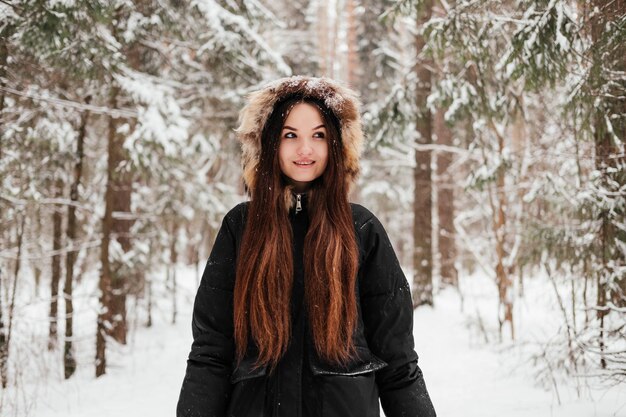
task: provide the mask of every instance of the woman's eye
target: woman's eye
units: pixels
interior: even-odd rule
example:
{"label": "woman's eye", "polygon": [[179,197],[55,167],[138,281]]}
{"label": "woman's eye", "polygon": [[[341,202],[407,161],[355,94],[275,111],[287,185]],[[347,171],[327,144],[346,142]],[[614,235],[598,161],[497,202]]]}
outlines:
{"label": "woman's eye", "polygon": [[285,134],[284,137],[287,138],[291,138],[294,136],[287,136],[290,135],[295,135],[291,132],[289,132]]}
{"label": "woman's eye", "polygon": [[321,138],[325,138],[325,134],[322,132],[317,132],[316,135],[318,135],[317,137]]}

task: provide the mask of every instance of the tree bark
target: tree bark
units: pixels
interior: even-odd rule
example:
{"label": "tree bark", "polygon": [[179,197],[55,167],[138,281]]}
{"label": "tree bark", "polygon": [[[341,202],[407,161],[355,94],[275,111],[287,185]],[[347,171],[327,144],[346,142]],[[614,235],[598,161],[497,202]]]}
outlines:
{"label": "tree bark", "polygon": [[7,339],[5,323],[5,319],[3,314],[4,308],[2,304],[2,298],[1,296],[2,292],[3,274],[1,274],[2,270],[0,270],[0,379],[2,383],[3,388],[6,388],[6,384],[7,378],[6,379],[8,356],[8,343]]}
{"label": "tree bark", "polygon": [[[109,248],[113,227],[113,219],[112,215],[114,204],[114,179],[116,164],[115,155],[117,120],[109,115],[108,124],[107,150],[108,154],[107,169],[107,182],[105,194],[105,210],[102,225],[102,237],[100,259],[101,257],[101,271],[99,285],[100,296],[99,301],[100,310],[98,314],[97,322],[96,345],[96,356],[95,360],[96,370],[96,378],[106,373],[106,337],[112,324],[111,323],[112,312],[111,305],[111,284],[112,280],[111,275],[111,266],[109,258]],[[117,96],[119,92],[119,87],[113,86],[110,93],[109,107],[115,108],[117,103]]]}
{"label": "tree bark", "polygon": [[[513,204],[514,208],[509,216],[512,220],[515,238],[513,245],[515,253],[520,253],[515,248],[519,246],[521,231],[523,227],[523,217],[527,209],[527,205],[523,199],[529,188],[523,185],[531,182],[528,177],[528,167],[526,151],[528,144],[527,131],[525,117],[525,104],[524,96],[520,94],[518,97],[518,105],[516,109],[513,113],[513,122],[510,128],[510,132],[511,146],[513,154],[518,156],[516,165],[517,169],[517,190],[514,195],[516,200]],[[519,268],[518,279],[519,286],[518,290],[518,294],[523,295],[523,265],[519,265],[518,259],[509,259],[510,267],[508,273],[511,277],[511,282],[513,283],[514,268]]]}
{"label": "tree bark", "polygon": [[[132,277],[123,272],[129,269],[114,259],[111,270],[111,315],[112,320],[109,334],[119,343],[126,344],[127,326],[126,298],[130,282]],[[127,154],[123,147],[124,137],[116,133],[113,138],[114,144],[110,149],[113,167],[112,184],[112,197],[113,213],[129,214],[131,210],[131,200],[132,178],[129,172],[118,172],[120,164],[127,159]],[[130,234],[131,220],[113,217],[112,222],[112,233],[124,252],[128,252],[131,248]]]}
{"label": "tree bark", "polygon": [[[21,218],[19,226],[17,229],[17,254],[14,266],[13,283],[11,290],[11,297],[9,301],[8,312],[8,323],[6,332],[0,327],[0,377],[3,389],[8,387],[8,365],[10,348],[10,344],[12,337],[12,327],[14,315],[15,299],[17,291],[18,278],[20,269],[22,246],[25,221],[25,214],[21,213]],[[0,326],[3,324],[0,319]]]}
{"label": "tree bark", "polygon": [[[6,39],[4,36],[0,36],[0,87],[5,87],[6,66],[8,58],[8,49],[6,43]],[[5,123],[4,118],[5,94],[4,90],[0,90],[0,163],[3,158],[3,145],[4,129],[3,127]],[[3,213],[4,213],[2,200],[0,200],[0,244],[4,241]],[[4,345],[3,321],[2,312],[2,302],[0,299],[0,346]],[[3,270],[3,263],[0,259],[0,294],[1,294]],[[2,249],[1,244],[0,249]]]}
{"label": "tree bark", "polygon": [[[626,183],[626,142],[626,101],[624,97],[625,84],[622,78],[621,82],[615,79],[604,96],[605,108],[597,108],[594,117],[594,138],[596,146],[596,168],[601,174],[601,184],[607,191],[623,196],[623,190]],[[618,307],[626,307],[626,272],[619,272],[619,265],[626,266],[626,259],[616,247],[619,242],[626,246],[626,232],[616,225],[626,214],[619,205],[614,209],[616,213],[610,213],[608,209],[601,213],[603,243],[603,273],[607,279],[603,279],[603,290],[609,292],[605,297]],[[591,18],[591,32],[593,44],[597,44],[609,26],[626,15],[626,0],[594,0],[592,10],[597,10]],[[599,51],[594,51],[594,62],[617,74],[626,72],[626,45],[622,44],[616,51],[612,52],[613,58],[608,59]],[[622,141],[621,146],[612,138],[617,137]],[[607,282],[611,275],[614,282]],[[611,130],[607,125],[610,118]],[[607,117],[607,115],[616,115],[619,117]],[[606,84],[606,80],[602,79],[601,83]]]}
{"label": "tree bark", "polygon": [[[514,341],[515,335],[513,319],[513,301],[514,297],[513,290],[513,282],[510,275],[504,265],[505,257],[507,256],[506,245],[506,218],[505,214],[506,208],[506,195],[504,192],[504,173],[501,168],[496,175],[496,212],[494,212],[494,232],[496,240],[496,278],[498,289],[500,305],[499,324],[501,333],[503,325],[509,321],[511,337]],[[502,157],[503,146],[498,147]]]}
{"label": "tree bark", "polygon": [[329,34],[328,21],[328,13],[327,0],[319,0],[319,3],[317,11],[317,26],[318,30],[317,34],[318,42],[318,50],[320,62],[319,63],[319,73],[323,76],[329,76],[331,71],[329,63],[328,53],[329,47],[329,39],[328,32]]}
{"label": "tree bark", "polygon": [[[129,252],[132,248],[130,232],[133,221],[127,218],[131,211],[131,203],[133,179],[132,173],[127,168],[123,168],[123,163],[128,161],[128,154],[124,146],[125,137],[119,133],[111,136],[113,145],[109,149],[109,156],[112,166],[112,195],[113,215],[111,227],[112,235],[120,245],[124,252]],[[111,324],[108,334],[119,343],[126,344],[128,329],[126,299],[132,287],[136,294],[139,278],[134,270],[129,274],[130,267],[115,260],[110,260],[111,296],[110,294]],[[138,44],[134,43],[126,49],[126,56],[131,67],[140,71],[144,62]],[[122,97],[116,97],[116,106]]]}
{"label": "tree bark", "polygon": [[331,34],[331,38],[329,44],[329,63],[328,67],[329,77],[333,78],[337,78],[337,73],[336,68],[341,65],[340,59],[338,59],[337,55],[337,51],[339,43],[339,36],[341,13],[341,6],[340,4],[342,0],[335,0],[335,12]]}
{"label": "tree bark", "polygon": [[[48,350],[51,351],[57,348],[58,342],[58,311],[59,285],[61,274],[61,257],[60,252],[62,245],[62,222],[63,218],[61,208],[55,205],[53,209],[52,219],[53,227],[53,252],[51,270],[51,293],[50,304],[49,325]],[[62,198],[64,185],[61,179],[55,180],[56,198]]]}
{"label": "tree bark", "polygon": [[347,28],[347,46],[348,50],[347,57],[347,81],[349,86],[358,90],[361,91],[360,85],[359,72],[358,41],[356,32],[357,28],[355,12],[355,0],[346,0],[346,14],[348,23]]}
{"label": "tree bark", "polygon": [[[66,257],[66,272],[64,286],[65,314],[65,331],[64,354],[63,360],[64,366],[64,375],[65,379],[69,379],[74,373],[76,369],[76,361],[74,357],[73,346],[73,285],[74,267],[77,251],[74,247],[74,243],[77,235],[75,204],[68,205],[67,223],[67,244],[69,248]],[[89,114],[86,110],[82,115],[78,132],[74,171],[74,178],[70,190],[70,199],[72,203],[77,203],[79,199],[78,192],[82,177],[82,169],[84,154],[84,142]],[[91,97],[87,96],[85,100],[86,105],[90,103]]]}
{"label": "tree bark", "polygon": [[152,283],[151,279],[147,279],[149,280],[146,280],[147,294],[147,316],[146,327],[152,327],[153,320],[152,319],[152,307],[153,303],[152,298]]}
{"label": "tree bark", "polygon": [[[600,174],[599,182],[604,191],[619,193],[626,183],[626,174],[624,170],[626,147],[623,143],[621,148],[613,139],[613,134],[623,141],[626,136],[626,123],[623,116],[626,112],[626,104],[623,99],[623,84],[613,83],[619,86],[615,90],[603,93],[604,107],[594,106],[595,111],[593,115],[595,151],[595,165]],[[603,208],[598,215],[601,223],[599,248],[602,267],[597,273],[597,319],[601,322],[598,342],[601,355],[600,365],[604,369],[608,366],[603,353],[605,349],[604,319],[610,310],[606,307],[609,300],[617,307],[626,307],[626,274],[619,271],[619,267],[625,265],[626,261],[617,250],[618,242],[626,243],[626,233],[617,229],[616,220],[625,215],[624,211],[615,213]],[[599,44],[609,25],[626,12],[626,0],[593,0],[589,6],[593,12],[590,19],[591,36],[593,45]],[[618,50],[612,53],[613,61],[607,60],[598,47],[593,49],[593,62],[599,67],[608,66],[611,71],[617,72],[626,70],[626,46],[622,45]],[[621,115],[621,120],[611,118],[606,115]],[[612,119],[612,129],[607,128],[608,119]],[[601,77],[596,84],[607,82]]]}
{"label": "tree bark", "polygon": [[[42,272],[42,264],[37,260],[33,260],[29,265],[32,270],[34,281],[34,291],[35,297],[38,297],[40,291]],[[46,210],[41,206],[37,206],[39,207],[34,208],[35,213],[32,218],[30,224],[31,228],[35,230],[35,236],[41,236],[45,233],[42,224],[42,219],[41,212]],[[42,242],[37,242],[38,249],[41,248],[42,253],[44,250]]]}
{"label": "tree bark", "polygon": [[[437,154],[437,179],[438,177],[437,190],[438,199],[437,206],[439,223],[438,232],[438,247],[441,269],[441,280],[443,285],[458,287],[458,273],[455,265],[456,257],[456,250],[454,220],[454,180],[449,169],[452,162],[451,152],[442,151]],[[437,140],[437,144],[448,146],[452,146],[452,131],[446,126],[444,118],[445,109],[438,109],[435,115],[434,129]]]}
{"label": "tree bark", "polygon": [[[433,305],[432,282],[432,197],[431,169],[431,151],[415,150],[414,187],[414,220],[413,233],[414,241],[413,264],[414,269],[413,288],[413,306],[417,307],[424,304]],[[417,144],[432,144],[432,115],[427,106],[427,99],[431,91],[431,75],[432,62],[426,58],[420,57],[416,65],[415,70],[417,77],[416,105],[418,110],[416,127],[418,135]],[[418,16],[417,26],[419,30],[430,19],[432,11],[432,0],[426,0]],[[422,53],[425,45],[425,38],[419,33],[415,39],[416,48],[418,56]]]}
{"label": "tree bark", "polygon": [[171,285],[172,307],[172,324],[176,324],[177,310],[177,288],[176,267],[178,255],[176,247],[178,230],[178,226],[175,221],[172,221],[170,246],[170,267],[168,268],[169,272]]}
{"label": "tree bark", "polygon": [[[490,202],[492,210],[492,227],[495,239],[496,261],[495,269],[496,275],[496,281],[499,297],[499,309],[498,313],[499,329],[500,338],[502,338],[502,328],[507,321],[510,326],[511,339],[515,340],[515,335],[513,317],[513,302],[514,298],[513,289],[513,282],[508,268],[505,268],[505,259],[507,255],[506,244],[507,240],[506,227],[506,216],[507,196],[505,192],[505,168],[501,165],[497,170],[495,174],[496,179],[495,196],[494,195],[492,183],[488,185],[490,192]],[[504,157],[504,139],[491,120],[491,127],[497,139],[497,151],[501,161]]]}
{"label": "tree bark", "polygon": [[[6,75],[6,68],[8,57],[8,51],[6,39],[4,36],[0,36],[0,87],[5,87],[6,85],[5,79]],[[3,114],[5,103],[5,94],[4,90],[0,89],[0,161],[3,156],[3,148],[2,139],[4,136],[2,126],[7,122],[3,120]]]}

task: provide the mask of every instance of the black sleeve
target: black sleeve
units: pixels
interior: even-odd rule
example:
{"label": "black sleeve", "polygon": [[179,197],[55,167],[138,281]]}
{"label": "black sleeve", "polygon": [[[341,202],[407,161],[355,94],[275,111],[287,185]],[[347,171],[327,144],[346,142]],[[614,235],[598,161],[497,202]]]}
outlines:
{"label": "black sleeve", "polygon": [[434,417],[436,414],[426,387],[422,372],[418,365],[418,356],[414,349],[413,326],[413,311],[410,288],[386,232],[378,219],[374,215],[359,228],[365,255],[360,287],[361,295],[361,306],[367,342],[373,354],[387,362],[388,366],[376,372],[376,379],[382,407],[387,417]]}
{"label": "black sleeve", "polygon": [[235,275],[236,255],[235,237],[228,223],[228,215],[226,215],[217,236],[211,253],[207,262],[195,300],[193,310],[192,327],[193,341],[187,363],[186,373],[183,382],[177,406],[177,417],[225,417],[231,390],[230,378],[234,354],[233,325],[233,291]]}

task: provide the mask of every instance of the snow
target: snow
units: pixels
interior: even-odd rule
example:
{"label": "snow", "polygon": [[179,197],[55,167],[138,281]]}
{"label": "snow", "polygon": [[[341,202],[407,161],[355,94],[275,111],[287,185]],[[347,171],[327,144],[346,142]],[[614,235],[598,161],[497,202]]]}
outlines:
{"label": "snow", "polygon": [[[591,381],[582,385],[582,398],[576,397],[576,387],[572,381],[558,380],[558,391],[543,388],[534,383],[534,374],[541,368],[528,360],[530,354],[549,338],[560,323],[548,283],[544,278],[528,278],[525,283],[525,297],[516,299],[514,314],[516,318],[516,333],[522,336],[514,343],[507,339],[508,331],[504,332],[504,342],[497,342],[497,291],[494,282],[479,275],[460,278],[463,298],[453,289],[440,290],[435,297],[435,307],[418,308],[414,315],[416,349],[429,392],[439,416],[487,417],[491,416],[576,417],[626,416],[626,385],[603,390]],[[106,375],[96,380],[93,376],[92,356],[83,353],[78,356],[79,369],[72,379],[65,381],[53,371],[46,383],[30,381],[20,386],[19,395],[30,399],[20,409],[3,415],[48,417],[173,416],[191,342],[190,316],[196,285],[195,271],[190,268],[179,268],[179,313],[176,325],[170,324],[170,300],[155,304],[152,328],[138,327],[129,337],[128,346],[108,344],[108,369]],[[77,332],[95,317],[93,298],[84,296],[94,289],[85,288],[77,294],[78,311],[82,311]],[[81,347],[94,345],[92,338],[83,338],[77,342]],[[4,391],[6,406],[15,389]],[[47,306],[43,301],[38,307],[44,317]],[[155,288],[154,298],[159,299],[159,289]]]}
{"label": "snow", "polygon": [[55,7],[60,6],[64,8],[68,8],[75,7],[75,0],[48,0],[47,4],[47,8],[50,9],[54,9]]}
{"label": "snow", "polygon": [[[277,71],[281,74],[291,75],[291,68],[275,50],[250,26],[248,21],[239,15],[232,13],[213,0],[194,0],[191,5],[197,7],[200,12],[206,17],[208,25],[212,30],[211,36],[215,39],[215,43],[208,43],[204,45],[198,53],[199,54],[204,50],[210,50],[214,49],[216,45],[234,49],[239,49],[240,37],[244,37],[255,42],[271,62],[275,63]],[[226,26],[232,27],[236,30],[227,30]]]}
{"label": "snow", "polygon": [[1,3],[0,4],[0,20],[4,22],[10,22],[18,17],[14,10],[9,4]]}
{"label": "snow", "polygon": [[564,3],[559,3],[555,6],[557,10],[556,38],[557,43],[563,51],[567,52],[570,46],[567,37],[561,32],[561,28],[563,24],[563,17],[566,12],[564,9]]}

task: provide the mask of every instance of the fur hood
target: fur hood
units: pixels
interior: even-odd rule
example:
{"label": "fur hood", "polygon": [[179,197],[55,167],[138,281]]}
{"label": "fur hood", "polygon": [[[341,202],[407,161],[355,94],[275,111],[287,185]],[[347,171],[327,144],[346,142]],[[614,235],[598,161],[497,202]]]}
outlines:
{"label": "fur hood", "polygon": [[[362,150],[364,137],[360,115],[360,100],[356,92],[344,85],[334,80],[323,77],[292,76],[276,80],[255,91],[248,94],[246,104],[239,114],[239,126],[236,130],[237,137],[241,143],[242,151],[243,179],[249,193],[253,191],[257,178],[257,172],[261,150],[261,133],[275,105],[280,99],[295,93],[300,93],[307,97],[311,97],[323,100],[328,107],[334,112],[340,123],[344,162],[346,187],[351,190],[360,171],[359,160]],[[293,205],[292,187],[288,186],[285,191],[285,202],[288,208]]]}

